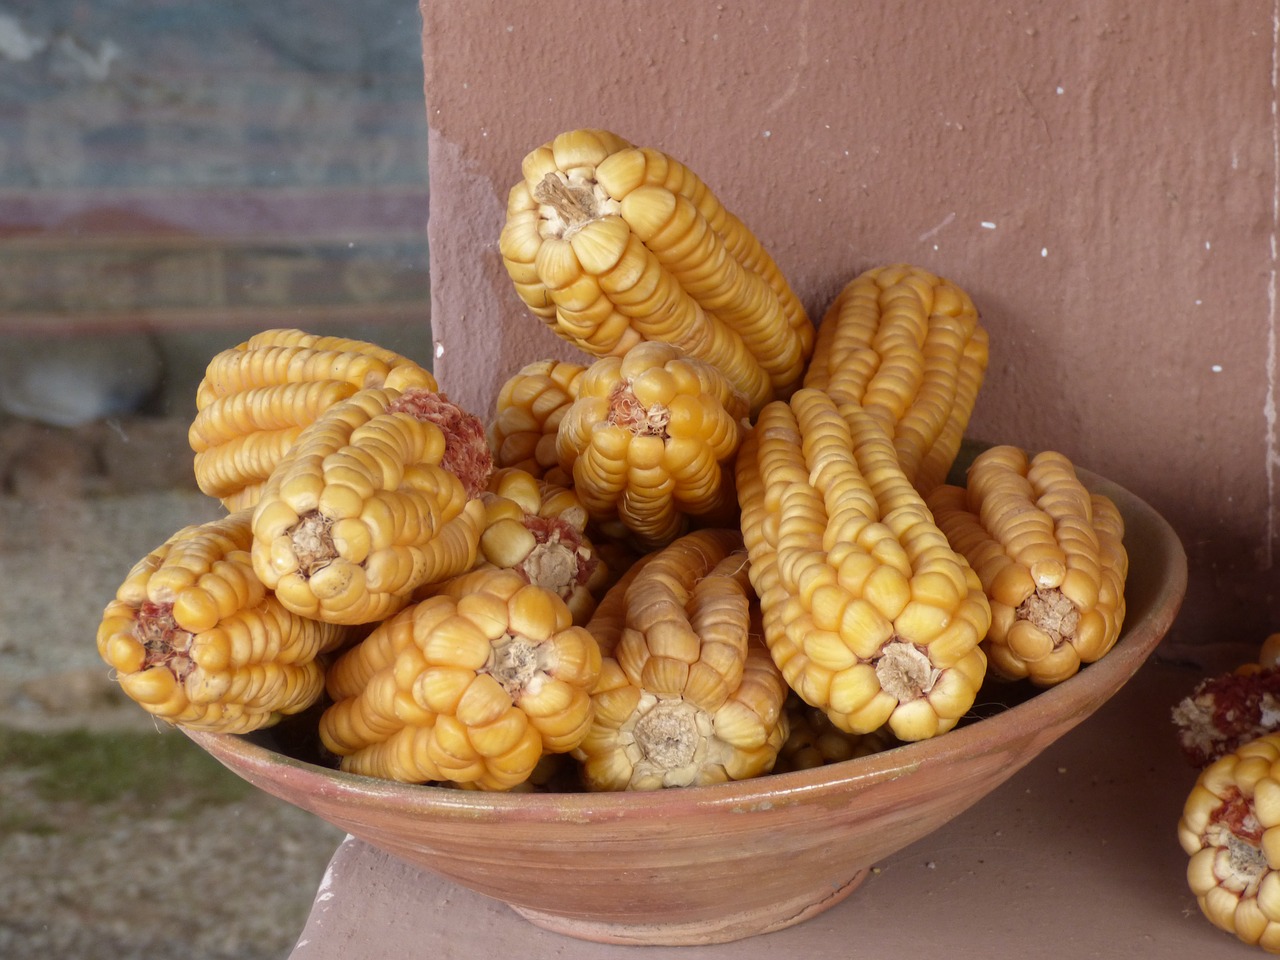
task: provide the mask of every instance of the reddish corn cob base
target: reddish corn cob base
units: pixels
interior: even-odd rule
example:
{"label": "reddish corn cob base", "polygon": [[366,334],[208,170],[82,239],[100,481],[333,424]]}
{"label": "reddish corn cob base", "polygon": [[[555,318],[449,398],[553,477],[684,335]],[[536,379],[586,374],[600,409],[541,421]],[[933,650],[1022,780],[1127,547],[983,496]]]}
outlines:
{"label": "reddish corn cob base", "polygon": [[440,466],[461,480],[469,498],[477,498],[486,487],[493,468],[493,460],[483,422],[450,401],[446,394],[422,389],[411,389],[405,391],[387,407],[389,413],[403,412],[421,421],[434,423],[446,437],[446,447]]}
{"label": "reddish corn cob base", "polygon": [[1172,719],[1178,730],[1179,743],[1189,762],[1200,768],[1262,736],[1280,730],[1280,668],[1267,667],[1252,671],[1239,671],[1203,680],[1172,710]]}
{"label": "reddish corn cob base", "polygon": [[1187,882],[1205,917],[1217,927],[1271,953],[1280,953],[1280,830],[1280,736],[1268,734],[1227,753],[1202,770],[1187,799],[1178,826],[1178,840],[1188,857]]}

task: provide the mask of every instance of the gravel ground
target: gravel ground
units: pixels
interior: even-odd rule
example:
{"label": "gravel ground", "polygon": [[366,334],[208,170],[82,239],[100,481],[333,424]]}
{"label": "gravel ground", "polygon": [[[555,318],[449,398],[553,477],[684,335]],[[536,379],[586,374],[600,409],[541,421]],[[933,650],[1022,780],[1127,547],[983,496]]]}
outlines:
{"label": "gravel ground", "polygon": [[[208,760],[193,782],[151,771],[152,781],[104,798],[85,798],[74,773],[50,787],[31,764],[8,761],[0,764],[0,952],[8,960],[125,960],[286,958],[304,924],[326,865],[344,834],[317,818],[261,793]],[[86,456],[86,438],[55,431],[22,432],[15,452],[14,430],[0,430],[0,461],[6,493],[0,500],[0,731],[39,732],[55,745],[58,734],[85,729],[108,739],[114,733],[178,738],[120,695],[95,651],[94,637],[101,611],[133,563],[183,525],[214,517],[221,509],[189,485],[176,485],[156,465],[183,454],[185,425],[113,424],[95,433]],[[202,764],[208,758],[183,738]]]}

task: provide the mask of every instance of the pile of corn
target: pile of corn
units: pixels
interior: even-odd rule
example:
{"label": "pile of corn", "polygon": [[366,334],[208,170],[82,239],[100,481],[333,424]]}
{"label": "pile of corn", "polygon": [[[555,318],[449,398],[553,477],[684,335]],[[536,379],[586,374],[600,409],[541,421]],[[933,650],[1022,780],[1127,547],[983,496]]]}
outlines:
{"label": "pile of corn", "polygon": [[361,775],[476,789],[642,790],[714,783],[837,761],[948,732],[969,715],[985,681],[1056,685],[1111,649],[1123,624],[1126,565],[1121,516],[1110,501],[1085,489],[1065,456],[995,446],[975,459],[964,488],[947,484],[988,366],[988,335],[969,296],[955,285],[913,265],[885,265],[851,279],[816,328],[764,246],[688,167],[601,130],[567,132],[525,156],[498,245],[518,298],[581,354],[580,362],[544,359],[511,372],[486,420],[451,403],[425,368],[369,343],[272,329],[212,359],[200,388],[190,435],[199,487],[227,507],[225,520],[180,531],[136,565],[103,616],[97,647],[129,694],[156,717],[198,729],[241,733],[304,713],[335,765]]}

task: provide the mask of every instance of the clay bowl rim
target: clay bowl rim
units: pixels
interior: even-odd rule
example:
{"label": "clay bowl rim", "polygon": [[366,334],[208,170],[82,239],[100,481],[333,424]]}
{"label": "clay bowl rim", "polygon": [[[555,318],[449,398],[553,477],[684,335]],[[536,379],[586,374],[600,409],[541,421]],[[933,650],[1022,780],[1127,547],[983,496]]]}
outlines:
{"label": "clay bowl rim", "polygon": [[[183,729],[184,734],[233,770],[264,790],[264,782],[290,781],[287,801],[303,806],[303,795],[341,796],[360,806],[387,806],[416,817],[466,821],[614,823],[627,818],[647,820],[668,814],[787,805],[834,794],[853,794],[858,788],[908,775],[919,767],[988,754],[1010,743],[1030,742],[1045,731],[1053,731],[1048,741],[1036,747],[1032,756],[1091,714],[1119,690],[1144,663],[1171,627],[1185,595],[1188,563],[1181,542],[1168,522],[1144,500],[1113,482],[1079,468],[1080,477],[1090,489],[1112,497],[1126,522],[1126,541],[1134,527],[1143,530],[1143,546],[1151,545],[1151,557],[1141,556],[1139,561],[1162,564],[1159,569],[1129,570],[1149,581],[1147,603],[1138,622],[1128,616],[1119,640],[1107,655],[1082,669],[1076,676],[989,716],[959,726],[944,735],[812,769],[775,773],[747,780],[667,790],[634,792],[547,792],[513,793],[471,791],[427,784],[410,784],[353,774],[304,760],[256,742],[252,737],[271,737],[271,729],[244,736]],[[1038,723],[1022,724],[1034,716]]]}

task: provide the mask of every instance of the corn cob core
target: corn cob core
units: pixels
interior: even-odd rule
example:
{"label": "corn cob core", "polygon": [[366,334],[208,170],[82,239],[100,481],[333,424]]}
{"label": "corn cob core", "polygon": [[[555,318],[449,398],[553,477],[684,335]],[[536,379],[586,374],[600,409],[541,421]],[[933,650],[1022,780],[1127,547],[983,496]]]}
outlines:
{"label": "corn cob core", "polygon": [[1237,748],[1203,769],[1186,801],[1178,826],[1178,840],[1188,857],[1187,882],[1203,913],[1214,925],[1245,942],[1259,946],[1270,953],[1280,953],[1280,807],[1280,734],[1268,734]]}
{"label": "corn cob core", "polygon": [[573,488],[596,523],[619,522],[646,550],[666,545],[683,533],[691,516],[713,526],[735,513],[729,465],[742,436],[741,418],[746,414],[746,403],[713,366],[687,357],[672,345],[645,341],[623,356],[597,359],[582,377],[578,396],[564,416],[556,438],[561,467],[573,476]]}
{"label": "corn cob core", "polygon": [[736,458],[742,533],[751,559],[750,575],[762,608],[765,641],[792,689],[810,705],[823,709],[835,725],[849,734],[871,733],[886,724],[900,740],[920,740],[952,729],[970,709],[985,674],[986,658],[978,644],[990,625],[990,607],[972,568],[948,543],[904,474],[891,441],[878,421],[859,406],[808,388],[764,408]]}
{"label": "corn cob core", "polygon": [[247,510],[208,524],[184,528],[136,565],[104,611],[97,638],[99,654],[114,669],[124,691],[150,713],[169,722],[202,730],[243,733],[265,726],[315,703],[323,689],[323,673],[317,658],[355,639],[351,629],[310,621],[288,612],[268,593],[253,572],[250,554],[251,532]]}
{"label": "corn cob core", "polygon": [[593,790],[644,790],[743,779],[769,771],[787,732],[782,710],[787,687],[758,637],[759,623],[753,615],[745,557],[737,530],[702,530],[691,533],[650,556],[613,587],[588,625],[605,654],[600,681],[592,694],[596,718],[576,755],[583,763],[584,782]]}
{"label": "corn cob core", "polygon": [[564,753],[576,747],[586,732],[591,712],[590,691],[600,672],[600,650],[589,633],[573,625],[568,607],[554,594],[528,583],[511,570],[484,569],[439,584],[437,593],[390,618],[333,664],[328,674],[328,690],[335,703],[320,717],[320,735],[326,748],[340,757],[343,770],[407,782],[450,781],[486,789],[510,789],[528,780],[545,753]]}
{"label": "corn cob core", "polygon": [[444,435],[446,445],[439,465],[459,479],[469,499],[477,498],[486,488],[493,469],[493,460],[482,421],[449,400],[446,394],[420,389],[410,389],[404,391],[387,405],[387,413],[405,413],[420,421],[434,423]]}
{"label": "corn cob core", "polygon": [[450,403],[444,395],[412,388],[403,392],[384,388],[365,390],[330,409],[306,429],[270,477],[253,515],[255,570],[286,607],[302,615],[340,623],[368,623],[383,619],[409,603],[416,588],[473,567],[485,510],[477,498],[487,482],[491,459],[481,422]]}
{"label": "corn cob core", "polygon": [[930,493],[927,502],[952,546],[967,557],[977,571],[992,605],[992,626],[985,644],[994,671],[1009,679],[1027,678],[1042,687],[1058,683],[1107,653],[1118,638],[1125,612],[1123,588],[1129,562],[1123,544],[1123,520],[1113,502],[1101,494],[1091,494],[1079,480],[1071,463],[1064,455],[1047,450],[1030,459],[1020,448],[1005,445],[982,451],[970,467],[966,489],[943,484]]}

